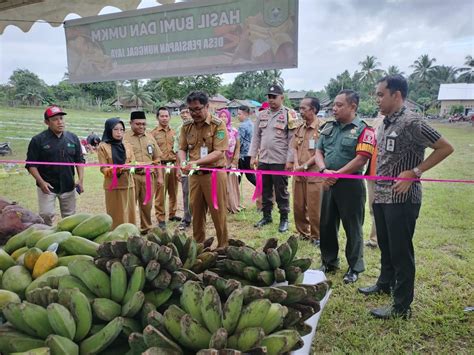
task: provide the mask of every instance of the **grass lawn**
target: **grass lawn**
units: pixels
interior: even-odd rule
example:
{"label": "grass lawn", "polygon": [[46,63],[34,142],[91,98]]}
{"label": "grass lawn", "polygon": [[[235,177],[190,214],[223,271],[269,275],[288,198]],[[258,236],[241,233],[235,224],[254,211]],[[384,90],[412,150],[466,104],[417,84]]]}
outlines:
{"label": "grass lawn", "polygon": [[[374,283],[379,273],[379,250],[365,249],[366,271],[355,285],[345,286],[341,280],[345,271],[344,248],[344,234],[340,236],[342,269],[339,273],[328,276],[333,282],[333,292],[320,320],[315,341],[313,345],[314,353],[400,353],[404,352],[419,353],[467,354],[473,352],[474,314],[462,312],[465,307],[474,305],[473,285],[474,281],[474,184],[424,183],[424,199],[414,239],[417,269],[413,318],[409,321],[381,321],[373,319],[368,315],[368,308],[386,305],[390,300],[385,296],[367,298],[357,293],[357,287]],[[425,177],[449,179],[474,179],[474,128],[467,124],[463,125],[433,124],[455,146],[455,152],[445,162],[428,172]],[[0,142],[10,141],[15,154],[0,159],[24,159],[29,138],[43,129],[42,109],[22,109],[0,108]],[[260,217],[251,201],[252,187],[244,178],[243,199],[246,210],[238,214],[228,216],[230,234],[244,240],[251,246],[261,246],[268,237],[275,236],[282,240],[290,236],[277,234],[277,223],[257,231],[251,226]],[[22,167],[8,167],[9,175],[0,179],[0,196],[17,201],[26,207],[37,210],[36,194],[33,179],[27,175]],[[86,172],[85,193],[78,198],[78,210],[97,212],[105,210],[101,176],[97,168],[87,168]],[[86,136],[90,130],[102,133],[104,120],[118,114],[68,110],[66,118],[70,130],[82,137]],[[319,250],[302,241],[300,255],[313,258],[312,268],[317,268],[320,263]],[[366,218],[364,229],[367,236],[370,226],[370,218]],[[154,117],[149,115],[149,126],[155,127]],[[120,117],[128,123],[128,113],[120,113]],[[212,223],[208,224],[209,235],[214,235]],[[172,125],[177,126],[179,118],[173,118]]]}

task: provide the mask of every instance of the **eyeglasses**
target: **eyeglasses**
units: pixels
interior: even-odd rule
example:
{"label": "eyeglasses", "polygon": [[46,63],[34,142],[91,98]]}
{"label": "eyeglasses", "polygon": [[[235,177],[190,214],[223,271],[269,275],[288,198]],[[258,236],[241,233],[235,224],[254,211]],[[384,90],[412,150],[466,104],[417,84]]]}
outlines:
{"label": "eyeglasses", "polygon": [[189,111],[192,113],[198,113],[202,111],[206,106],[202,106],[198,108],[189,108]]}

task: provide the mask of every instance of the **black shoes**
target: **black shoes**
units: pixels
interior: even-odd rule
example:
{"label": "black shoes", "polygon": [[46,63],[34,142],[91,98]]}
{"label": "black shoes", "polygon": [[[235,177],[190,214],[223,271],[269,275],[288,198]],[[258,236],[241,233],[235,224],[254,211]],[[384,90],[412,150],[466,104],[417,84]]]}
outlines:
{"label": "black shoes", "polygon": [[182,218],[178,216],[172,216],[174,217],[170,217],[169,220],[170,221],[179,222],[183,219]]}
{"label": "black shoes", "polygon": [[182,231],[185,230],[189,227],[191,223],[183,220],[178,226],[178,229]]}
{"label": "black shoes", "polygon": [[411,317],[411,308],[406,309],[402,311],[396,309],[392,306],[388,306],[381,308],[377,308],[370,310],[370,314],[374,317],[380,319],[389,319],[396,318],[407,319]]}
{"label": "black shoes", "polygon": [[367,296],[378,294],[390,294],[390,289],[380,287],[380,286],[376,284],[371,286],[358,288],[358,292],[359,292]]}
{"label": "black shoes", "polygon": [[318,270],[323,272],[326,273],[331,273],[336,272],[339,268],[339,267],[323,264]]}
{"label": "black shoes", "polygon": [[255,228],[259,228],[264,226],[273,222],[271,215],[265,214],[264,214],[263,218],[254,225]]}
{"label": "black shoes", "polygon": [[320,240],[318,239],[314,239],[312,242],[313,245],[319,248],[320,246]]}
{"label": "black shoes", "polygon": [[284,216],[280,218],[280,222],[278,230],[281,233],[287,232],[289,228],[289,224],[288,217],[284,217]]}
{"label": "black shoes", "polygon": [[355,271],[350,268],[349,269],[346,273],[343,278],[343,282],[346,284],[353,283],[357,281],[358,279],[358,272]]}

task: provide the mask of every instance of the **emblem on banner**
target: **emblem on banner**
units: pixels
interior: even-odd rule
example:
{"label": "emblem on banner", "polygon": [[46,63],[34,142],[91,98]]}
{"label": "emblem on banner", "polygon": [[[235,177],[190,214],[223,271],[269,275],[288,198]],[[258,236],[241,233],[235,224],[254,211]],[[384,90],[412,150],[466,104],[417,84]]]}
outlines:
{"label": "emblem on banner", "polygon": [[273,26],[278,26],[284,23],[288,19],[289,13],[289,0],[264,0],[264,20],[268,25]]}

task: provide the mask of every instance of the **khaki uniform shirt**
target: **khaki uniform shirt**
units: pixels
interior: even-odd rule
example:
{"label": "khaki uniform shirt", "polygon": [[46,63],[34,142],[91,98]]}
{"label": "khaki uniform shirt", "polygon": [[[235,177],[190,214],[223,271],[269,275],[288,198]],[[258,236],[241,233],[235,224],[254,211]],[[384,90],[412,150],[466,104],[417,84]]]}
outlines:
{"label": "khaki uniform shirt", "polygon": [[176,154],[173,149],[174,139],[176,132],[174,129],[169,126],[165,128],[161,124],[157,124],[159,125],[153,129],[151,133],[155,139],[162,153],[161,161],[176,161]]}
{"label": "khaki uniform shirt", "polygon": [[[314,157],[316,149],[316,145],[319,137],[319,119],[315,118],[311,125],[307,126],[306,122],[305,122],[297,128],[295,130],[292,141],[291,146],[295,151],[297,155],[298,162],[296,163],[300,166],[304,165],[310,158]],[[313,182],[317,181],[321,181],[321,179],[317,177],[309,177],[305,178],[296,176],[295,179],[299,181],[303,179]],[[318,167],[315,163],[308,168],[307,172],[318,172]]]}
{"label": "khaki uniform shirt", "polygon": [[[225,152],[228,148],[228,139],[226,126],[225,122],[209,114],[206,120],[199,126],[195,124],[193,119],[191,119],[184,121],[181,131],[179,149],[188,153],[190,162],[200,159],[202,148],[206,147],[208,155],[209,154],[216,150]],[[223,154],[222,158],[212,164],[203,166],[208,168],[217,167],[221,168],[226,166],[226,161],[225,154]]]}
{"label": "khaki uniform shirt", "polygon": [[131,129],[124,134],[124,140],[132,146],[136,161],[139,163],[149,164],[154,161],[160,160],[162,156],[162,153],[154,137],[150,133],[146,132],[142,135],[136,135]]}
{"label": "khaki uniform shirt", "polygon": [[[113,164],[112,155],[112,149],[110,144],[104,142],[100,142],[97,152],[98,156],[99,164]],[[129,171],[125,170],[119,177],[117,173],[118,183],[116,189],[126,189],[134,186],[134,179],[129,179],[130,175]],[[127,142],[123,142],[125,148],[126,154],[126,159],[125,164],[129,164],[135,160],[135,158],[132,146]],[[103,185],[104,189],[108,189],[112,182],[112,177],[104,177],[104,183]],[[105,169],[111,167],[100,167],[101,172]]]}
{"label": "khaki uniform shirt", "polygon": [[275,112],[269,109],[261,111],[257,118],[254,128],[251,147],[248,155],[254,157],[259,156],[259,162],[270,164],[285,164],[292,161],[292,151],[290,144],[294,130],[297,124],[297,116],[295,111],[283,106]]}

